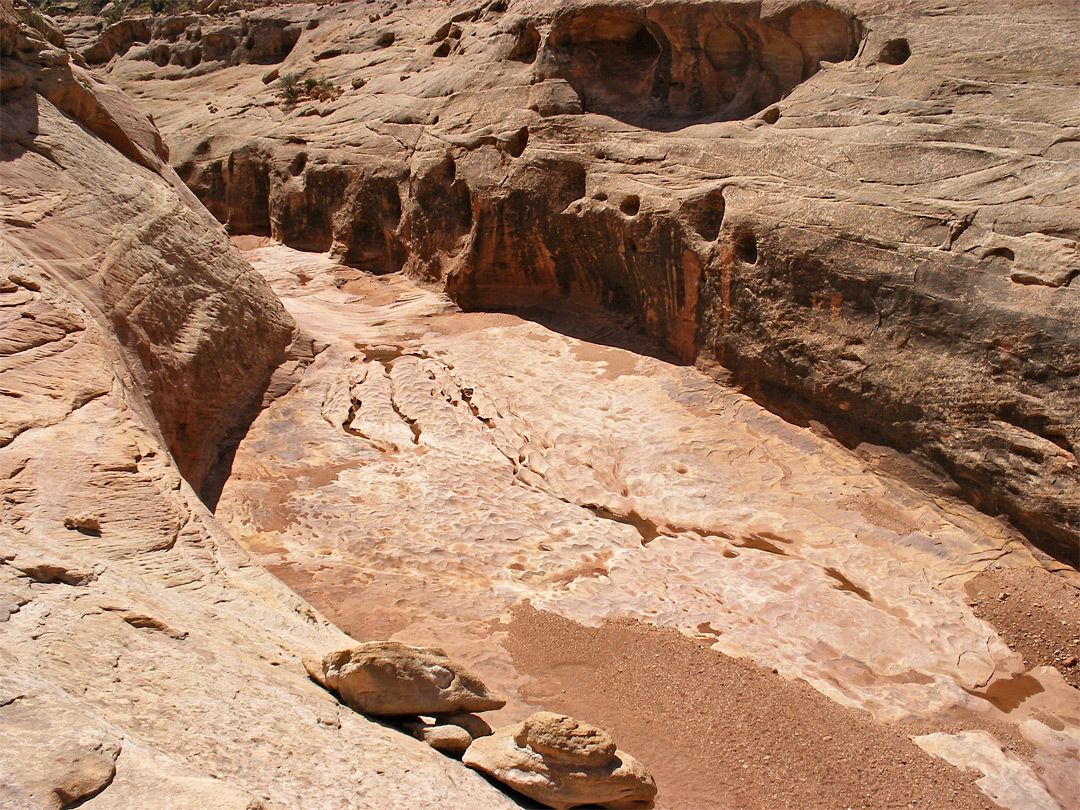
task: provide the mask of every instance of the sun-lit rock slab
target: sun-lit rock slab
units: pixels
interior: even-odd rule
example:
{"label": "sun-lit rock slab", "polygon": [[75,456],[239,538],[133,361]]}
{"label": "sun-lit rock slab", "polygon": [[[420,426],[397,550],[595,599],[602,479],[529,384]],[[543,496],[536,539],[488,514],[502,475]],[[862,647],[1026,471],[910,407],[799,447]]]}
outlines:
{"label": "sun-lit rock slab", "polygon": [[[806,429],[791,425],[694,369],[610,345],[577,339],[511,315],[457,314],[442,296],[393,276],[373,277],[271,244],[246,253],[281,294],[290,313],[325,346],[296,388],[261,415],[239,449],[217,512],[236,537],[358,639],[390,636],[408,643],[439,643],[512,698],[504,716],[524,717],[510,658],[494,640],[509,608],[523,601],[591,625],[610,617],[635,617],[691,635],[730,655],[749,657],[790,677],[800,677],[843,705],[864,708],[882,721],[933,717],[949,709],[997,711],[973,692],[1023,671],[1023,663],[964,602],[963,583],[990,564],[1035,565],[1035,560],[997,522],[961,504],[929,496],[872,470],[859,457]],[[611,328],[607,341],[629,340]],[[585,315],[568,312],[563,326]]]}

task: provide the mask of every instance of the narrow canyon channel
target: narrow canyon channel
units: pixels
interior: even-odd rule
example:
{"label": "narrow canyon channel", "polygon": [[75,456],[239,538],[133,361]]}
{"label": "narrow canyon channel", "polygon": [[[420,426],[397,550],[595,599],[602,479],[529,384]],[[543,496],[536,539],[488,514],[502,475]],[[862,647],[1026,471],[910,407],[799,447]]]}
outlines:
{"label": "narrow canyon channel", "polygon": [[573,310],[515,313],[462,313],[443,293],[396,274],[373,275],[255,237],[234,239],[314,341],[317,354],[298,385],[260,414],[237,449],[215,513],[258,560],[352,636],[442,647],[510,699],[491,724],[515,723],[541,707],[600,724],[655,774],[661,808],[992,807],[988,795],[1008,805],[1052,806],[1076,795],[1075,749],[1066,730],[1080,724],[1075,694],[1051,660],[1017,653],[1002,641],[1007,614],[985,615],[984,600],[999,603],[994,577],[1016,581],[1010,605],[1021,611],[1036,591],[1058,608],[1045,626],[1054,651],[1073,645],[1075,590],[1046,569],[1002,524],[956,500],[929,494],[880,471],[871,448],[847,449],[812,429],[785,421],[701,370],[677,363],[597,313]]}

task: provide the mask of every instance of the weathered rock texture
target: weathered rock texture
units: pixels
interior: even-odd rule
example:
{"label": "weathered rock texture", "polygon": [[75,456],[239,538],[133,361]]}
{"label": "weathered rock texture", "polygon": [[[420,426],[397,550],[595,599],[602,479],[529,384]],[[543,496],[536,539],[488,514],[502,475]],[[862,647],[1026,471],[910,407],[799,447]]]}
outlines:
{"label": "weathered rock texture", "polygon": [[[124,96],[72,62],[67,51],[50,44],[32,28],[11,24],[4,30],[3,162],[7,193],[3,213],[7,239],[23,255],[31,256],[56,284],[71,292],[104,331],[116,336],[114,361],[131,382],[130,391],[148,404],[148,424],[155,424],[181,472],[198,491],[203,488],[223,449],[254,418],[275,368],[280,366],[296,336],[294,326],[269,289],[235,251],[205,209],[190,194],[165,161],[167,153],[154,126]],[[6,439],[35,424],[44,414],[20,401],[15,407],[23,421]],[[54,323],[41,343],[83,329],[80,323]],[[83,126],[98,138],[83,137]]]}
{"label": "weathered rock texture", "polygon": [[494,734],[474,741],[463,757],[463,763],[492,776],[527,796],[557,810],[564,810],[581,805],[598,805],[612,810],[651,807],[656,794],[656,785],[647,770],[630,755],[617,749],[614,740],[603,730],[567,716],[546,712],[537,712],[518,724],[497,730]]}
{"label": "weathered rock texture", "polygon": [[305,676],[299,658],[350,641],[236,547],[170,459],[170,449],[192,482],[208,468],[219,445],[285,353],[296,327],[272,294],[161,160],[154,129],[123,96],[69,63],[67,54],[21,23],[6,0],[0,3],[3,90],[0,201],[5,227],[0,246],[0,743],[0,806],[7,808],[148,808],[245,810],[283,808],[458,806],[508,808],[514,804],[482,780],[416,741],[347,711]]}
{"label": "weathered rock texture", "polygon": [[387,642],[372,642],[327,654],[319,664],[306,663],[309,673],[323,685],[339,694],[344,703],[358,712],[375,715],[423,715],[486,711],[501,709],[506,703],[490,693],[479,678],[449,659],[442,649],[414,647],[391,641]]}
{"label": "weathered rock texture", "polygon": [[[938,732],[963,716],[964,722],[1012,741],[1028,768],[1072,769],[1065,747],[1080,741],[1076,694],[1054,670],[1032,669],[970,608],[964,584],[994,563],[1046,573],[1007,526],[954,499],[930,496],[873,469],[875,453],[857,454],[782,419],[695,369],[630,350],[641,345],[591,311],[546,314],[561,331],[596,329],[590,341],[508,314],[461,313],[445,295],[395,274],[374,277],[320,256],[270,244],[245,253],[272,281],[292,315],[326,347],[304,372],[301,382],[261,413],[238,450],[217,514],[258,558],[356,638],[443,646],[509,701],[491,723],[514,723],[543,707],[507,636],[526,603],[592,627],[628,617],[688,635],[713,649],[805,681],[843,706],[865,710],[880,722],[911,721]],[[765,800],[757,807],[875,806],[858,787],[881,777],[871,758],[853,756],[835,794],[787,793],[789,804]],[[723,808],[726,783],[761,779],[761,771],[716,769],[687,797],[658,780],[661,807]],[[553,676],[571,685],[596,664],[588,648],[568,653],[538,632],[529,643],[547,648]],[[678,761],[669,740],[654,738],[643,721],[644,735],[623,744],[653,771],[652,756]],[[941,799],[930,780],[903,782],[909,800],[932,806]],[[783,735],[791,716],[786,705],[766,704],[761,713]],[[718,687],[696,666],[684,673],[687,694]],[[612,662],[601,688],[614,694],[628,687]],[[1052,643],[1080,652],[1068,626],[1059,624]],[[649,654],[649,670],[661,680],[668,660]],[[725,703],[694,703],[707,714]],[[1057,743],[1039,734],[1060,727]],[[999,702],[1001,694],[1017,694],[1017,704]],[[647,717],[649,703],[632,704]]]}
{"label": "weathered rock texture", "polygon": [[[950,474],[955,489],[990,514],[1004,513],[1031,538],[1063,559],[1075,559],[1080,528],[1078,291],[1074,280],[1080,270],[1074,3],[1068,0],[1037,3],[964,0],[944,8],[918,0],[859,0],[847,3],[602,2],[520,0],[467,6],[346,4],[251,13],[247,26],[283,17],[305,25],[278,73],[331,81],[344,91],[336,100],[283,105],[263,67],[240,65],[223,70],[156,65],[151,54],[169,45],[166,22],[146,23],[151,41],[114,57],[103,69],[151,110],[173,145],[172,163],[214,214],[235,232],[266,233],[298,249],[332,252],[351,265],[380,272],[400,269],[441,282],[459,304],[472,310],[571,300],[621,312],[684,360],[730,370],[760,401],[828,424],[844,441],[890,444]],[[235,20],[199,18],[201,30],[245,24]]]}

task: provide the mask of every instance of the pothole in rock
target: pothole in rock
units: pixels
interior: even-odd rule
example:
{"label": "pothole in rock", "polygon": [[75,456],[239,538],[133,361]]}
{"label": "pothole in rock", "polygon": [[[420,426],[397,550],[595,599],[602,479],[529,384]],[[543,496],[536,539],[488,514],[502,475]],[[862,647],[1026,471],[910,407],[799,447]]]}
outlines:
{"label": "pothole in rock", "polygon": [[[759,18],[759,6],[728,3],[674,3],[643,7],[600,5],[565,10],[555,19],[550,36],[538,58],[540,77],[566,79],[582,99],[584,110],[606,114],[642,126],[659,129],[674,128],[702,121],[747,118],[774,104],[819,70],[823,62],[849,61],[856,55],[863,27],[854,16],[821,3],[807,1],[765,18]],[[907,58],[898,39],[887,52],[894,65]]]}

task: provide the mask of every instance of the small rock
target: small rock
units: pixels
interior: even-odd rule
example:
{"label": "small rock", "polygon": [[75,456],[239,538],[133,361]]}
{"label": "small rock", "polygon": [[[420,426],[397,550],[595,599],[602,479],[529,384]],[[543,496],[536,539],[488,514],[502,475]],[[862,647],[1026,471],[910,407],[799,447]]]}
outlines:
{"label": "small rock", "polygon": [[1078,660],[1077,656],[1068,656],[1062,663],[1064,667],[1072,667],[1076,665]]}
{"label": "small rock", "polygon": [[404,724],[405,729],[418,739],[423,741],[436,750],[451,756],[460,757],[468,748],[474,740],[467,730],[457,725],[449,724],[429,724],[418,721]]}
{"label": "small rock", "polygon": [[363,87],[366,83],[366,79],[359,77],[354,77],[351,81],[351,87],[354,89],[359,89]]}
{"label": "small rock", "polygon": [[450,724],[458,726],[466,730],[472,739],[492,735],[492,730],[489,724],[479,716],[469,713],[456,713],[436,716],[435,721],[440,724]]}
{"label": "small rock", "polygon": [[648,771],[631,756],[617,749],[613,740],[607,732],[564,715],[539,711],[521,723],[497,730],[493,735],[474,740],[463,757],[464,764],[489,775],[528,797],[557,810],[563,810],[585,804],[596,804],[606,808],[651,807],[656,793],[655,783]]}
{"label": "small rock", "polygon": [[64,524],[65,528],[72,530],[90,534],[95,533],[100,533],[100,522],[97,517],[81,515],[74,515],[64,518]]}
{"label": "small rock", "polygon": [[320,661],[304,658],[304,666],[313,679],[338,694],[346,705],[358,712],[374,715],[433,715],[501,709],[506,702],[494,696],[475,675],[449,659],[442,649],[412,647],[396,642],[365,642],[353,648],[330,653]]}

